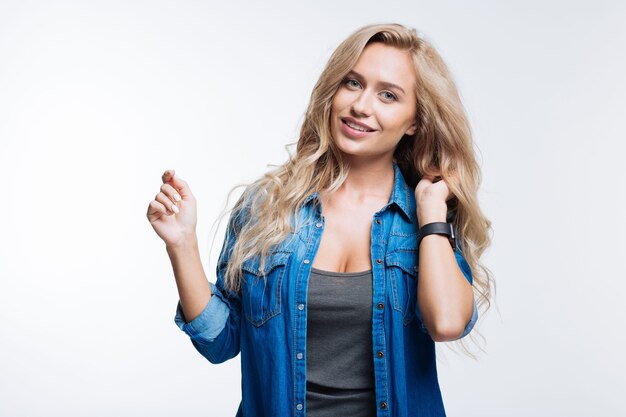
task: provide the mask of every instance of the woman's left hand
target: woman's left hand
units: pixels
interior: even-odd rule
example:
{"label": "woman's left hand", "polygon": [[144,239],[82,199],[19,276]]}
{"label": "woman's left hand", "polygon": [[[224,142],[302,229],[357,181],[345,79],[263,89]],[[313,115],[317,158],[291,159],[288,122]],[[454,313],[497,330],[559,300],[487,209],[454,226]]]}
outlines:
{"label": "woman's left hand", "polygon": [[436,178],[432,175],[424,175],[417,185],[415,191],[415,195],[417,206],[417,215],[419,227],[425,224],[433,222],[445,222],[447,211],[447,200],[453,196],[446,183],[443,179],[433,182]]}

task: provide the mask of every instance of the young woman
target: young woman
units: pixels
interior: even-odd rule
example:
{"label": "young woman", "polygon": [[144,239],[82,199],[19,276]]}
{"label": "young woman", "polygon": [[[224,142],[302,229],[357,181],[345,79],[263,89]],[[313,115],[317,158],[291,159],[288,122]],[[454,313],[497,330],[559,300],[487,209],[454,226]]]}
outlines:
{"label": "young woman", "polygon": [[236,416],[445,416],[436,370],[435,342],[458,340],[470,333],[478,316],[477,307],[490,302],[490,273],[478,261],[489,242],[490,221],[482,215],[476,196],[481,177],[474,153],[469,125],[454,83],[441,57],[415,30],[395,23],[363,26],[338,46],[315,86],[294,154],[287,162],[246,187],[232,211],[216,269],[216,283],[209,283],[201,265],[196,234],[196,201],[187,183],[170,170],[163,173],[161,190],[149,206],[147,217],[158,235],[165,241],[179,292],[175,323],[189,336],[195,348],[212,363],[221,363],[241,353],[242,399]]}

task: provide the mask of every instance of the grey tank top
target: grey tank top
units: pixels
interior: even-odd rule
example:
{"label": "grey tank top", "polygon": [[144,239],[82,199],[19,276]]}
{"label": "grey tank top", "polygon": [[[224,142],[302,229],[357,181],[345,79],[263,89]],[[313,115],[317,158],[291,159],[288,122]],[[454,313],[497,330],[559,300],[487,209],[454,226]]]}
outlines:
{"label": "grey tank top", "polygon": [[307,299],[306,388],[306,417],[332,417],[343,416],[376,417],[376,406],[372,338],[372,271],[339,273],[312,268],[309,282]]}

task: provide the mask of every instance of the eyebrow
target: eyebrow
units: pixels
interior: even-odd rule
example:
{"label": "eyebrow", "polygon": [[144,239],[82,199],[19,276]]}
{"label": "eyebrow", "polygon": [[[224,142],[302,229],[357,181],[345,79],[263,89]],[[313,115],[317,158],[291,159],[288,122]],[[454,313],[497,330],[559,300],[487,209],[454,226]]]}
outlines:
{"label": "eyebrow", "polygon": [[[379,84],[387,88],[395,88],[399,90],[404,94],[406,94],[406,92],[398,85],[390,82],[384,81],[380,81]],[[348,74],[348,75],[352,74],[359,78],[363,79],[364,77],[360,74],[354,70],[350,70]]]}

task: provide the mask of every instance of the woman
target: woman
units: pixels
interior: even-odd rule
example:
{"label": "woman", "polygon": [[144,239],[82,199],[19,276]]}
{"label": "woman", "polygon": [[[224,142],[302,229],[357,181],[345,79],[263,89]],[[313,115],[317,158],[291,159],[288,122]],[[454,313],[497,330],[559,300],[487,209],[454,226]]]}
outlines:
{"label": "woman", "polygon": [[163,173],[161,191],[150,204],[147,217],[159,236],[166,242],[180,297],[174,321],[190,338],[196,349],[212,363],[221,363],[241,353],[242,399],[236,416],[445,416],[437,375],[434,342],[459,340],[471,331],[477,319],[477,306],[490,301],[489,271],[478,263],[489,242],[490,223],[482,214],[476,201],[480,174],[475,158],[469,125],[453,81],[443,61],[430,44],[416,34],[415,30],[396,24],[366,25],[349,36],[334,52],[313,91],[295,152],[286,163],[249,185],[233,208],[216,270],[216,284],[208,282],[201,265],[196,236],[196,201],[187,183],[170,170]]}

